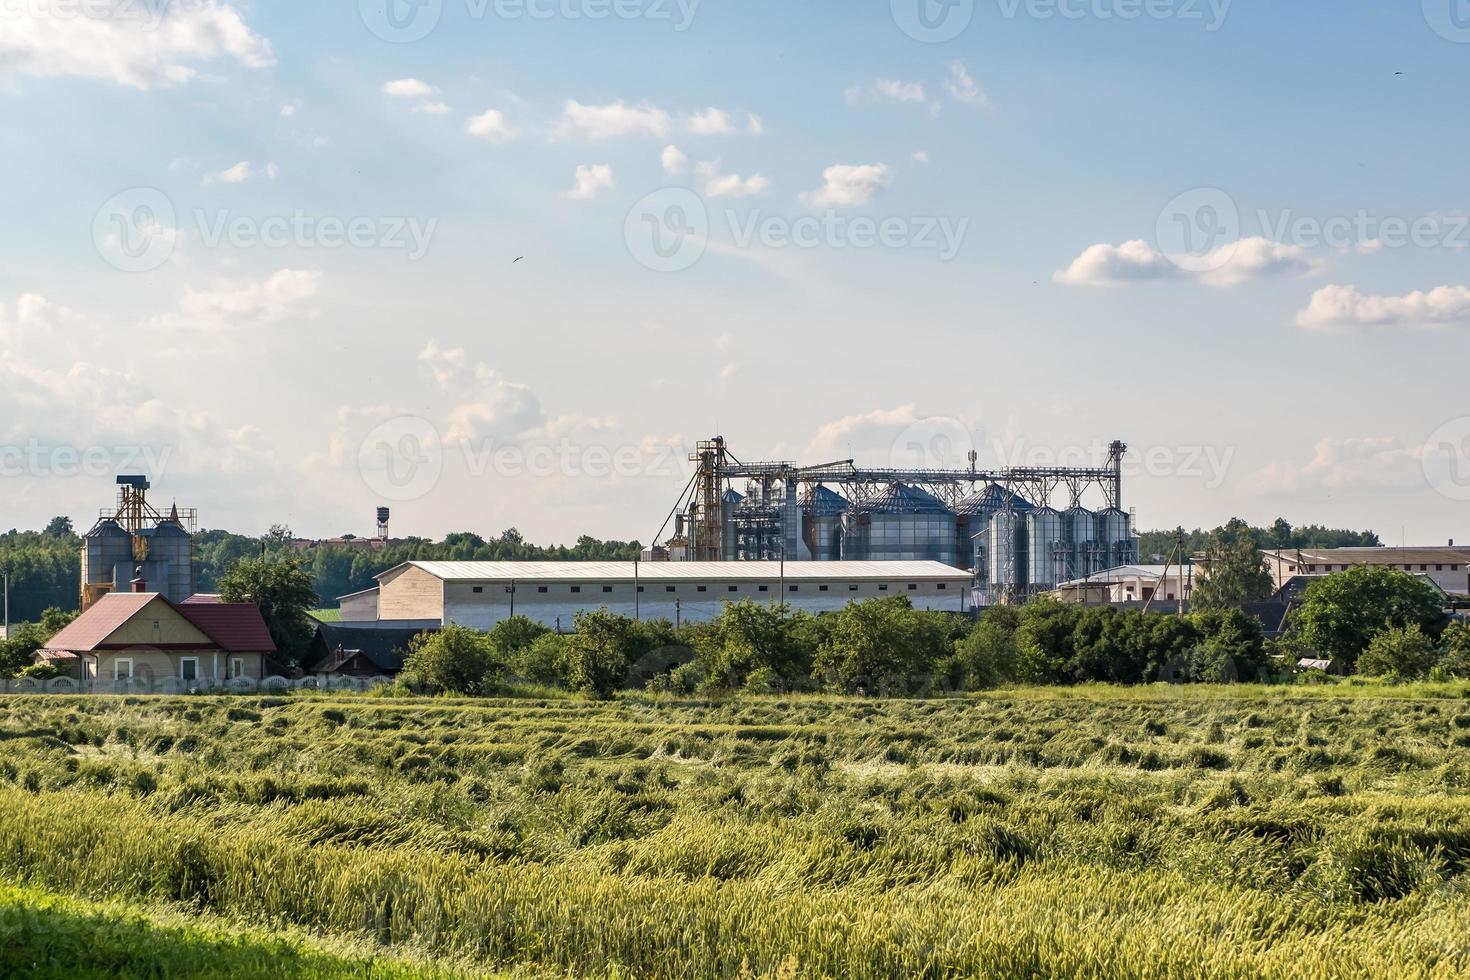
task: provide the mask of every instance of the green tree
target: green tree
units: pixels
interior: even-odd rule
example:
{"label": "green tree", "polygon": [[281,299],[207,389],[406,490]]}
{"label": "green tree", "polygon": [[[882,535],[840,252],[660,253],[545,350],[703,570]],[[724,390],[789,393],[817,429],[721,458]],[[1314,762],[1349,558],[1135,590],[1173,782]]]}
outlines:
{"label": "green tree", "polygon": [[906,595],[851,603],[831,617],[830,632],[815,658],[815,672],[830,684],[846,689],[860,689],[870,695],[886,690],[917,690],[953,652],[948,640],[948,622],[941,615],[914,610]]}
{"label": "green tree", "polygon": [[551,632],[550,628],[523,615],[517,615],[500,621],[488,634],[489,640],[502,657],[508,660],[521,651],[531,646],[537,639]]}
{"label": "green tree", "polygon": [[493,692],[503,679],[506,663],[486,634],[451,623],[440,630],[418,634],[411,640],[408,655],[405,659],[401,679],[412,688],[429,693],[445,693],[475,696]]}
{"label": "green tree", "polygon": [[1462,678],[1470,678],[1470,624],[1458,620],[1446,628],[1441,638],[1442,646],[1439,661],[1436,665],[1437,671],[1445,677]]}
{"label": "green tree", "polygon": [[1293,617],[1293,625],[1306,645],[1325,657],[1352,665],[1378,635],[1390,629],[1417,626],[1430,631],[1443,619],[1442,598],[1425,580],[1395,569],[1379,566],[1355,566],[1311,582],[1306,589],[1302,604]]}
{"label": "green tree", "polygon": [[304,651],[313,634],[314,628],[307,614],[318,602],[304,556],[289,552],[239,560],[218,580],[219,593],[224,602],[251,602],[259,608],[277,648],[278,656],[294,660]]}
{"label": "green tree", "polygon": [[564,661],[566,682],[571,690],[604,699],[610,697],[626,677],[630,664],[637,658],[641,645],[635,623],[631,619],[611,613],[605,607],[598,610],[578,612],[575,618],[575,632],[567,644]]}
{"label": "green tree", "polygon": [[517,677],[538,684],[566,684],[566,657],[569,644],[567,637],[548,631],[538,637],[527,646],[516,651],[510,655],[510,669]]}
{"label": "green tree", "polygon": [[1018,648],[1014,623],[1007,623],[1004,617],[992,615],[988,610],[965,637],[957,642],[955,648],[955,662],[960,670],[959,682],[968,690],[985,690],[995,688],[1014,681],[1017,667]]}
{"label": "green tree", "polygon": [[805,623],[810,617],[804,613],[791,614],[785,605],[772,605],[746,599],[725,605],[721,615],[697,632],[693,644],[711,687],[738,688],[745,684],[748,675],[757,670],[771,671],[775,679],[789,684],[809,674],[816,646],[811,645]]}
{"label": "green tree", "polygon": [[1196,609],[1220,609],[1240,606],[1245,603],[1269,598],[1273,590],[1273,583],[1265,560],[1252,536],[1241,536],[1231,544],[1216,535],[1205,550],[1205,573],[1197,577],[1191,597]]}
{"label": "green tree", "polygon": [[1270,659],[1266,649],[1263,630],[1260,621],[1236,609],[1198,611],[1190,617],[1202,637],[1197,646],[1191,651],[1189,659],[1189,680],[1206,683],[1260,682],[1266,679],[1270,672]]}
{"label": "green tree", "polygon": [[41,534],[50,537],[58,537],[71,538],[75,533],[73,524],[70,517],[62,516],[52,517]]}
{"label": "green tree", "polygon": [[1406,627],[1388,629],[1374,636],[1367,648],[1357,660],[1358,673],[1375,677],[1393,677],[1412,680],[1426,678],[1440,657],[1431,638],[1424,633],[1417,623]]}
{"label": "green tree", "polygon": [[13,624],[9,636],[0,643],[0,677],[14,677],[32,665],[36,653],[58,632],[76,618],[77,613],[52,607],[44,611],[39,622]]}

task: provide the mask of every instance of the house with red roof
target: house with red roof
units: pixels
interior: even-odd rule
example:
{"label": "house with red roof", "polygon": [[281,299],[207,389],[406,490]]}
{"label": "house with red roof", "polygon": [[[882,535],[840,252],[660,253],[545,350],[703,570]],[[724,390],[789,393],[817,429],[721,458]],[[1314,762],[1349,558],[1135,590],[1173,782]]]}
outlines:
{"label": "house with red roof", "polygon": [[117,682],[139,681],[151,685],[171,680],[186,688],[218,686],[235,679],[261,680],[267,660],[276,648],[257,606],[249,603],[224,603],[214,596],[200,595],[175,603],[158,593],[132,592],[105,594],[59,633],[37,654],[38,662],[53,664],[69,675],[104,687]]}

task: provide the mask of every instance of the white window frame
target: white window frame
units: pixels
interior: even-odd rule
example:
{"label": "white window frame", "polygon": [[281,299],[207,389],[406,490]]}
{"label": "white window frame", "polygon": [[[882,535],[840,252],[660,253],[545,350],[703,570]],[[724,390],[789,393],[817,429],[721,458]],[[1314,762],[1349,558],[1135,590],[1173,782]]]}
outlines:
{"label": "white window frame", "polygon": [[[200,680],[200,669],[198,657],[181,657],[179,661],[179,679],[187,681],[196,681]],[[191,662],[194,664],[194,677],[189,677],[185,676],[184,665]]]}
{"label": "white window frame", "polygon": [[244,676],[244,657],[229,657],[229,678],[234,679]]}
{"label": "white window frame", "polygon": [[[127,658],[115,658],[113,662],[114,668],[114,681],[126,679],[129,680],[133,679],[134,673],[134,662],[132,657]],[[121,669],[123,664],[127,664],[127,671],[126,676],[122,674]]]}

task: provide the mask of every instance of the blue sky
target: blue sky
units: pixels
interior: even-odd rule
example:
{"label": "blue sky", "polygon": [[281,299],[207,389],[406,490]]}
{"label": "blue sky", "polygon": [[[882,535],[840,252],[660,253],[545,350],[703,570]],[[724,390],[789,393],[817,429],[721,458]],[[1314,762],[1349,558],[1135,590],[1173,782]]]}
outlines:
{"label": "blue sky", "polygon": [[[687,445],[720,430],[742,456],[945,464],[973,445],[987,463],[1087,458],[1114,437],[1135,447],[1127,494],[1144,527],[1218,524],[1234,515],[1372,527],[1392,541],[1462,538],[1470,428],[1462,393],[1470,299],[1463,171],[1467,134],[1452,112],[1470,69],[1470,38],[1447,0],[1395,3],[1168,0],[882,0],[863,4],[622,0],[625,16],[590,17],[600,0],[507,1],[452,0],[396,9],[416,40],[383,29],[384,0],[308,4],[127,0],[0,0],[0,307],[0,499],[8,525],[31,526],[62,510],[88,524],[118,469],[150,469],[160,492],[201,509],[204,522],[252,532],[278,521],[310,534],[370,531],[371,507],[391,502],[398,534],[518,528],[543,541],[589,533],[649,540],[684,482]],[[927,43],[906,33],[922,3],[947,39]],[[677,256],[649,250],[669,230]]]}

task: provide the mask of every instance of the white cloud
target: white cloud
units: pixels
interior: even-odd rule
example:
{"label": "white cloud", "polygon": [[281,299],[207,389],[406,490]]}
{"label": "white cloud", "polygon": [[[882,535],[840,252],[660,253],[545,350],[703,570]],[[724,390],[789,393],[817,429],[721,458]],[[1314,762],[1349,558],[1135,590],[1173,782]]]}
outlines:
{"label": "white cloud", "polygon": [[902,103],[923,103],[928,100],[923,85],[916,81],[907,81],[892,79],[879,79],[874,84],[874,90],[877,95],[888,101]]}
{"label": "white cloud", "polygon": [[1257,237],[1226,244],[1203,256],[1173,259],[1142,240],[1132,240],[1121,245],[1097,244],[1085,249],[1067,268],[1054,274],[1054,281],[1067,285],[1111,286],[1142,282],[1178,280],[1195,280],[1212,286],[1226,287],[1267,278],[1308,275],[1319,268],[1302,247],[1285,245]]}
{"label": "white cloud", "polygon": [[294,118],[298,113],[301,104],[299,100],[294,100],[281,104],[279,114],[281,118]]}
{"label": "white cloud", "polygon": [[250,161],[240,161],[240,162],[218,173],[205,175],[202,179],[202,184],[206,186],[216,183],[233,184],[244,183],[252,177],[254,171]]}
{"label": "white cloud", "polygon": [[930,160],[929,154],[925,151],[921,150],[916,152],[912,155],[912,159],[916,162],[924,164],[928,164]]}
{"label": "white cloud", "polygon": [[891,452],[897,438],[923,419],[912,403],[893,408],[846,416],[821,425],[807,448],[806,455],[813,460],[827,460],[843,458],[867,459],[882,458]]}
{"label": "white cloud", "polygon": [[481,362],[471,365],[463,348],[443,349],[432,339],[418,355],[421,367],[439,389],[454,396],[457,402],[448,412],[447,439],[475,443],[490,439],[510,439],[543,428],[548,422],[539,400],[528,386],[508,381],[491,367]]}
{"label": "white cloud", "polygon": [[495,143],[502,143],[514,140],[519,132],[508,124],[502,112],[492,108],[481,114],[468,118],[466,125],[466,132],[473,136]]}
{"label": "white cloud", "polygon": [[1379,239],[1369,239],[1358,243],[1355,250],[1359,255],[1373,255],[1379,253],[1383,247],[1383,242]]}
{"label": "white cloud", "polygon": [[710,198],[726,197],[746,197],[761,194],[770,187],[770,180],[762,175],[756,174],[744,179],[737,175],[712,175],[706,184],[705,193]]}
{"label": "white cloud", "polygon": [[614,177],[612,167],[603,163],[596,165],[581,165],[576,168],[575,183],[573,188],[560,194],[563,198],[571,200],[592,200],[600,190],[614,187]]}
{"label": "white cloud", "polygon": [[762,117],[750,111],[747,115],[747,122],[746,127],[748,134],[755,136],[763,135],[765,131],[765,126]]}
{"label": "white cloud", "polygon": [[279,168],[275,162],[267,162],[265,169],[265,173],[268,179],[275,180],[279,174]]}
{"label": "white cloud", "polygon": [[820,190],[803,194],[802,199],[811,206],[824,208],[865,205],[879,190],[892,186],[892,170],[884,163],[861,165],[835,165],[827,168],[823,173],[825,184]]}
{"label": "white cloud", "polygon": [[436,97],[441,93],[439,89],[417,78],[404,78],[387,82],[382,87],[382,93],[391,98],[409,103],[411,111],[437,115],[447,114],[450,108]]}
{"label": "white cloud", "polygon": [[83,15],[83,11],[66,12],[33,3],[5,3],[0,10],[0,74],[11,72],[38,77],[82,77],[99,79],[142,90],[185,83],[199,75],[195,64],[229,58],[252,70],[276,64],[269,41],[254,32],[231,3],[220,0],[197,0],[191,3],[138,3],[127,0],[105,0],[100,12]]}
{"label": "white cloud", "polygon": [[180,293],[177,310],[145,320],[143,326],[148,329],[169,330],[194,330],[212,332],[246,329],[267,325],[295,315],[313,316],[300,308],[319,293],[321,274],[317,271],[282,269],[263,280],[251,281],[220,282],[211,288],[197,290],[188,286]]}
{"label": "white cloud", "polygon": [[664,173],[669,176],[678,176],[687,170],[688,158],[676,145],[670,144],[663,149],[661,156],[661,163]]}
{"label": "white cloud", "polygon": [[1358,327],[1410,328],[1470,324],[1470,289],[1465,286],[1441,286],[1428,291],[1416,291],[1403,295],[1367,296],[1355,286],[1328,285],[1314,293],[1308,307],[1297,315],[1298,326],[1311,329]]}
{"label": "white cloud", "polygon": [[574,100],[569,100],[564,104],[562,116],[553,124],[551,135],[553,140],[574,139],[596,141],[635,135],[666,137],[671,130],[671,119],[666,111],[646,103],[630,106],[621,101],[601,106],[585,105]]}
{"label": "white cloud", "polygon": [[728,112],[714,107],[710,107],[690,116],[688,123],[689,131],[697,135],[725,135],[733,132],[735,127]]}
{"label": "white cloud", "polygon": [[1317,442],[1311,459],[1303,464],[1287,461],[1273,462],[1255,473],[1247,482],[1256,493],[1317,492],[1334,490],[1358,492],[1378,490],[1419,489],[1424,488],[1423,446],[1409,446],[1395,437],[1324,437]]}
{"label": "white cloud", "polygon": [[961,103],[983,107],[990,106],[988,97],[972,77],[963,61],[957,59],[949,65],[949,74],[944,84],[946,90],[952,98]]}

